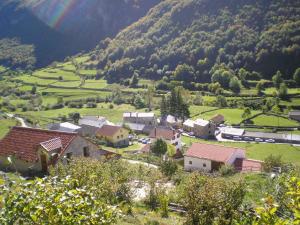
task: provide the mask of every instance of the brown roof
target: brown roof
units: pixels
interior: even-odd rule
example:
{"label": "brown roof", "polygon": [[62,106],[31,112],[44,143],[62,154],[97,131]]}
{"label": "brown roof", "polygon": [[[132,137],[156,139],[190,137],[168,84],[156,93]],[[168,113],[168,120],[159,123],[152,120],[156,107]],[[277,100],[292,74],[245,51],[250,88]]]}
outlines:
{"label": "brown roof", "polygon": [[112,136],[116,133],[121,129],[123,128],[118,126],[105,125],[103,126],[99,129],[98,128],[97,135],[102,136]]}
{"label": "brown roof", "polygon": [[50,151],[61,149],[62,147],[61,139],[59,138],[55,138],[53,139],[52,139],[48,141],[40,143],[40,144],[45,150]]}
{"label": "brown roof", "polygon": [[162,138],[168,140],[172,140],[175,134],[176,134],[175,130],[168,129],[162,128],[154,128],[150,133],[149,137],[152,138]]}
{"label": "brown roof", "polygon": [[212,160],[210,161],[222,162],[226,163],[230,158],[236,151],[243,151],[245,150],[241,149],[229,147],[219,145],[207,144],[197,143],[193,143],[191,147],[188,150],[185,155],[186,156],[198,158]]}
{"label": "brown roof", "polygon": [[215,115],[209,120],[215,123],[220,123],[224,122],[224,116],[220,114],[216,114],[218,115]]}
{"label": "brown roof", "polygon": [[53,150],[54,147],[59,147],[59,141],[57,140],[59,137],[62,148],[61,147],[61,152],[63,152],[77,135],[76,133],[69,133],[65,132],[53,131],[39,129],[19,127],[13,127],[10,131],[0,142],[0,155],[4,156],[8,156],[13,155],[21,160],[33,162],[38,160],[38,156],[37,152],[38,148],[42,145],[48,149],[45,150]]}

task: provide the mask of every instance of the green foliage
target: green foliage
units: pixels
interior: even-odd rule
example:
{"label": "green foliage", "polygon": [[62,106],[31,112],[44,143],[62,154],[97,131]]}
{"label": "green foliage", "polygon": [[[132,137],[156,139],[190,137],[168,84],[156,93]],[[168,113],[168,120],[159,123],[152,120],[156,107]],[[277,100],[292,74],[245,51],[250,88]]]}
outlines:
{"label": "green foliage", "polygon": [[300,85],[300,68],[297,68],[294,73],[293,78],[297,84],[298,85]]}
{"label": "green foliage", "polygon": [[240,93],[241,89],[241,84],[239,80],[235,77],[234,77],[230,79],[229,88],[236,94]]}
{"label": "green foliage", "polygon": [[265,159],[263,164],[263,168],[265,172],[272,172],[273,168],[276,167],[283,167],[284,165],[283,160],[282,162],[282,157],[279,155],[275,156],[277,155],[270,155],[266,158]]}
{"label": "green foliage", "polygon": [[202,176],[197,173],[192,173],[189,177],[184,189],[184,205],[187,210],[186,219],[186,224],[191,224],[195,225],[202,224],[222,224],[227,225],[233,224],[234,221],[240,218],[239,208],[240,208],[244,198],[245,194],[245,189],[242,183],[223,180],[221,179]]}
{"label": "green foliage", "polygon": [[288,94],[288,90],[287,85],[283,82],[282,84],[281,82],[278,92],[278,96],[283,99],[284,99],[286,98]]}
{"label": "green foliage", "polygon": [[171,160],[165,160],[167,161],[162,161],[160,165],[160,171],[166,176],[170,178],[171,177],[177,172],[178,168],[178,167],[177,163]]}
{"label": "green foliage", "polygon": [[19,40],[15,39],[6,39],[8,38],[2,39],[0,37],[0,63],[6,65],[10,67],[15,68],[29,69],[33,67],[36,61],[36,59],[34,55],[34,46],[32,45],[22,44]]}
{"label": "green foliage", "polygon": [[193,104],[199,106],[203,105],[203,100],[202,96],[200,92],[197,92],[195,97],[193,101]]}
{"label": "green foliage", "polygon": [[244,110],[243,115],[242,113],[242,117],[244,120],[248,120],[251,116],[251,109],[248,107],[247,106]]}
{"label": "green foliage", "polygon": [[280,86],[283,81],[281,72],[279,71],[275,72],[277,73],[272,77],[272,80],[275,88],[276,87],[278,90]]}
{"label": "green foliage", "polygon": [[161,115],[172,115],[178,118],[185,119],[185,118],[189,118],[190,114],[189,107],[188,103],[183,99],[183,90],[180,88],[175,88],[171,90],[171,95],[167,97],[167,99],[163,97],[161,104],[161,111],[163,114]]}
{"label": "green foliage", "polygon": [[231,165],[229,165],[225,164],[227,165],[222,165],[219,170],[219,171],[222,176],[226,176],[233,175],[235,172],[235,168]]}
{"label": "green foliage", "polygon": [[100,200],[87,188],[79,186],[78,180],[74,178],[68,177],[62,179],[54,178],[37,179],[29,183],[22,183],[12,187],[8,187],[6,186],[1,189],[1,194],[4,196],[3,201],[3,206],[0,210],[0,221],[2,225],[9,224],[61,224],[114,224],[118,215],[117,211]]}
{"label": "green foliage", "polygon": [[186,64],[182,64],[184,65],[178,65],[175,70],[174,73],[175,80],[183,81],[187,82],[191,82],[195,80],[195,75],[194,68]]}
{"label": "green foliage", "polygon": [[153,144],[152,142],[150,149],[151,147],[151,152],[159,156],[164,155],[168,150],[168,146],[166,142],[162,139],[157,139]]}

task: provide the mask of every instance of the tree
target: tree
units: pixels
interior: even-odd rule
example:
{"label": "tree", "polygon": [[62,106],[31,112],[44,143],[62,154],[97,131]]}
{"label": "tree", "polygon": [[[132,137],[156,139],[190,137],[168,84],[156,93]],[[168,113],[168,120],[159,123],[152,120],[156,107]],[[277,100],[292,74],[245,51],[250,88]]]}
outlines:
{"label": "tree", "polygon": [[249,107],[245,107],[247,108],[244,108],[244,113],[243,111],[242,117],[244,120],[248,120],[251,116],[251,109]]}
{"label": "tree", "polygon": [[153,86],[148,86],[147,90],[145,94],[145,101],[146,105],[151,112],[153,105],[153,99],[155,92],[155,87]]}
{"label": "tree", "polygon": [[0,223],[3,224],[96,224],[101,224],[106,225],[115,224],[118,217],[118,212],[112,207],[111,207],[99,199],[92,191],[85,187],[78,188],[78,180],[67,176],[63,179],[51,178],[53,177],[41,179],[37,178],[30,182],[20,183],[17,188],[9,186],[1,188],[0,193],[4,198],[3,204],[0,209]]}
{"label": "tree", "polygon": [[160,171],[166,176],[170,178],[171,177],[175,174],[178,169],[177,163],[171,160],[165,160],[167,161],[162,161],[160,165]]}
{"label": "tree", "polygon": [[297,68],[294,73],[293,78],[299,87],[300,83],[300,68]]}
{"label": "tree", "polygon": [[279,89],[280,85],[283,81],[281,72],[279,71],[276,72],[276,73],[272,78],[273,83],[275,88]]}
{"label": "tree", "polygon": [[79,120],[81,116],[80,117],[80,113],[76,112],[75,113],[71,113],[70,116],[71,120],[72,119],[75,124],[78,124]]}
{"label": "tree", "polygon": [[222,87],[226,89],[227,87],[228,89],[230,81],[233,76],[233,73],[231,71],[223,69],[218,69],[220,70],[216,70],[213,74],[211,78],[211,81],[214,83],[219,82]]}
{"label": "tree", "polygon": [[278,92],[278,96],[283,99],[285,99],[287,97],[288,93],[288,89],[286,84],[285,83],[284,81],[282,84],[281,82]]}
{"label": "tree", "polygon": [[138,109],[144,108],[145,106],[144,100],[143,99],[141,95],[139,94],[138,94],[134,96],[134,103],[133,101],[134,106]]}
{"label": "tree", "polygon": [[31,94],[34,94],[32,95],[36,94],[37,89],[36,85],[34,85],[31,90]]}
{"label": "tree", "polygon": [[193,101],[193,104],[199,106],[203,105],[203,100],[202,96],[200,92],[198,92],[197,91],[196,96]]}
{"label": "tree", "polygon": [[151,144],[150,148],[152,153],[153,153],[159,156],[163,155],[168,151],[168,147],[166,142],[162,139],[158,138],[155,142]]}
{"label": "tree", "polygon": [[256,86],[257,92],[258,95],[262,95],[262,93],[264,89],[264,82],[260,81],[259,81]]}
{"label": "tree", "polygon": [[235,77],[233,77],[230,79],[229,88],[236,94],[240,93],[241,87],[240,81]]}
{"label": "tree", "polygon": [[222,108],[223,107],[227,107],[227,101],[225,97],[226,96],[220,95],[218,95],[216,99],[216,103],[218,107]]}
{"label": "tree", "polygon": [[137,87],[139,80],[139,75],[135,72],[131,79],[131,81],[130,86],[133,87]]}
{"label": "tree", "polygon": [[165,95],[163,95],[162,98],[160,108],[161,116],[164,117],[168,115],[169,109],[167,108],[169,108]]}
{"label": "tree", "polygon": [[177,80],[187,82],[191,82],[195,80],[195,72],[193,67],[186,64],[182,64],[184,65],[178,65],[175,70],[174,73],[175,80]]}
{"label": "tree", "polygon": [[208,177],[202,176],[198,173],[193,173],[188,177],[188,181],[185,185],[183,197],[183,203],[187,211],[185,224],[197,225],[202,224],[221,224],[225,225],[238,224],[233,222],[239,219],[240,216],[239,209],[243,201],[245,195],[245,191],[243,183],[230,181]]}

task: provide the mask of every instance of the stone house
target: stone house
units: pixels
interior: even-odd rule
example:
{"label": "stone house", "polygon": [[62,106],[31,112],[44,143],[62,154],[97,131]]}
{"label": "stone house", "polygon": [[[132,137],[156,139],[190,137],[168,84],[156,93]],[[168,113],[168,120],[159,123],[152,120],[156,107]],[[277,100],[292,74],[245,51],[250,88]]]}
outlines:
{"label": "stone house", "polygon": [[97,116],[85,116],[78,121],[79,125],[82,129],[81,128],[82,135],[92,137],[94,137],[99,129],[105,125],[109,124],[105,117]]}
{"label": "stone house", "polygon": [[20,127],[13,127],[10,131],[0,142],[0,168],[3,170],[16,170],[21,173],[47,173],[49,166],[54,165],[59,161],[66,163],[73,157],[84,157],[99,158],[100,156],[97,146],[77,133],[64,132]]}
{"label": "stone house", "polygon": [[189,132],[193,132],[196,137],[207,139],[207,138],[214,137],[215,132],[216,128],[216,125],[210,121],[205,120],[201,119],[193,120],[189,119],[184,122],[183,127],[184,131]]}

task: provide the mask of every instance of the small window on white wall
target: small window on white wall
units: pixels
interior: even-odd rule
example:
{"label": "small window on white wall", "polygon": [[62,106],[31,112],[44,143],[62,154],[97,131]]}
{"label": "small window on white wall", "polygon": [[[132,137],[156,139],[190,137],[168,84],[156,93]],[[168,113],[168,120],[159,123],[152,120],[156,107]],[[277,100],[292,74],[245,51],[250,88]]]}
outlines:
{"label": "small window on white wall", "polygon": [[192,161],[189,161],[189,164],[192,165]]}
{"label": "small window on white wall", "polygon": [[206,163],[203,163],[203,167],[206,167]]}

